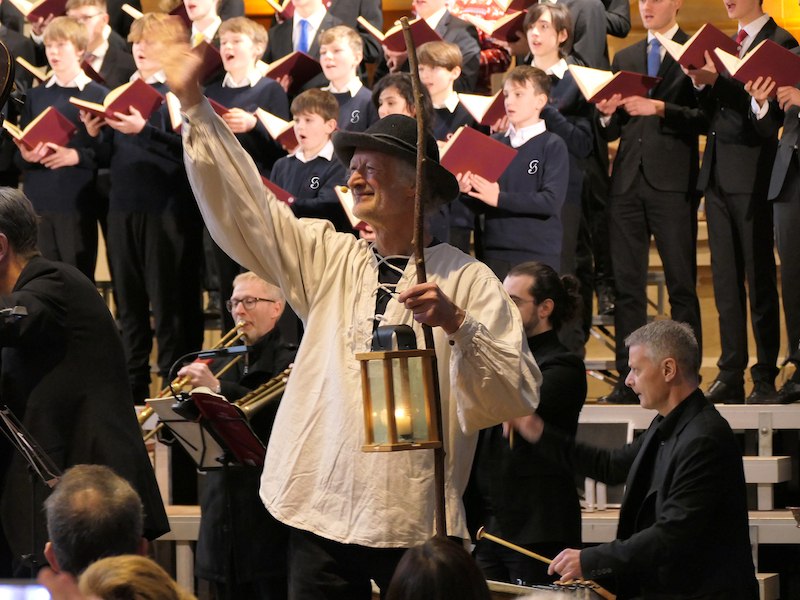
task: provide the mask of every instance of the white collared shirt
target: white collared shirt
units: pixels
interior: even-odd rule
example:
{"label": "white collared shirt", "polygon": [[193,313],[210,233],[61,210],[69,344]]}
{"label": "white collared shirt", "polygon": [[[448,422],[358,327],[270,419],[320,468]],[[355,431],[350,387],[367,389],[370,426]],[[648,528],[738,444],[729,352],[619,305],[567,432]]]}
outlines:
{"label": "white collared shirt", "polygon": [[109,48],[108,38],[106,37],[96,49],[91,52],[87,51],[86,56],[91,55],[92,59],[86,59],[90,66],[98,73],[102,66],[106,54]]}
{"label": "white collared shirt", "polygon": [[[152,85],[158,83],[166,83],[166,76],[164,71],[160,70],[155,73],[143,81],[148,84]],[[136,71],[130,78],[131,82],[139,79],[143,79],[139,71]]]}
{"label": "white collared shirt", "polygon": [[[661,35],[666,38],[672,40],[677,32],[679,28],[677,22],[674,26]],[[655,35],[653,31],[648,30],[647,39],[647,50],[649,51],[650,46],[651,42],[655,39]],[[664,58],[666,53],[666,50],[663,45],[661,45],[660,52],[660,57],[663,62]]]}
{"label": "white collared shirt", "polygon": [[318,157],[322,157],[329,161],[333,160],[334,152],[334,147],[332,141],[329,139],[319,152],[313,156],[307,157],[299,146],[293,155],[303,163],[307,163]]}
{"label": "white collared shirt", "polygon": [[238,82],[235,81],[230,73],[227,72],[222,82],[222,87],[233,88],[238,88],[253,87],[262,79],[262,75],[257,68],[253,67],[248,72],[242,80]]}
{"label": "white collared shirt", "polygon": [[322,88],[323,91],[328,91],[334,94],[349,93],[353,97],[359,92],[363,85],[359,77],[356,76],[341,89],[336,88],[332,83]]}
{"label": "white collared shirt", "polygon": [[755,37],[770,19],[769,15],[765,13],[747,25],[742,28],[749,34],[744,39],[741,44],[739,53],[739,57],[742,57],[748,51],[752,44]]}
{"label": "white collared shirt", "polygon": [[447,7],[444,7],[434,13],[429,17],[425,19],[426,23],[433,29],[435,30],[441,20],[448,11]]}
{"label": "white collared shirt", "polygon": [[55,74],[49,79],[45,85],[45,87],[52,87],[54,84],[64,88],[76,88],[82,91],[92,80],[83,71],[79,71],[75,78],[68,82],[61,82]]}
{"label": "white collared shirt", "polygon": [[[544,70],[546,74],[550,75],[554,75],[560,79],[564,79],[563,78],[568,69],[568,65],[565,59],[561,58],[558,62]],[[531,66],[536,67],[535,61],[535,57],[531,57]]]}
{"label": "white collared shirt", "polygon": [[192,46],[196,46],[195,39],[198,34],[202,34],[205,41],[211,43],[215,36],[222,22],[221,18],[218,15],[213,22],[209,26],[202,30],[197,29],[195,25],[192,25],[191,34]]}
{"label": "white collared shirt", "polygon": [[446,108],[451,114],[455,111],[460,101],[458,95],[455,91],[451,91],[451,92],[442,104],[434,105],[434,109],[439,109]]}
{"label": "white collared shirt", "polygon": [[545,132],[546,130],[545,121],[541,120],[536,123],[522,128],[518,130],[512,125],[510,125],[505,135],[510,138],[510,143],[513,148],[517,148],[521,146],[531,139]]}
{"label": "white collared shirt", "polygon": [[[324,6],[305,18],[308,23],[308,27],[307,31],[309,48],[315,38],[316,34],[320,27],[322,21],[327,13],[327,10]],[[292,39],[293,47],[296,51],[299,42],[300,34],[300,21],[304,19],[297,12],[293,17],[293,30]]]}

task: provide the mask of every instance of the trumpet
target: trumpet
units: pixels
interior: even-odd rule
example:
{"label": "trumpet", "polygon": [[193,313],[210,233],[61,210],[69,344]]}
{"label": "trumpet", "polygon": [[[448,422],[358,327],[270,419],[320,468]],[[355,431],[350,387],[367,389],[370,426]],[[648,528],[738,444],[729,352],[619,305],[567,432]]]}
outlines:
{"label": "trumpet", "polygon": [[289,367],[277,375],[233,403],[239,407],[249,420],[254,414],[266,406],[278,397],[284,392],[290,374],[294,365],[290,365]]}
{"label": "trumpet", "polygon": [[[244,322],[238,322],[235,327],[226,333],[211,349],[216,350],[226,348],[233,346],[238,342],[242,335],[239,331]],[[176,377],[171,384],[163,388],[156,397],[163,398],[171,394],[171,389],[180,389],[186,385],[190,380],[186,377]],[[153,413],[153,409],[147,405],[137,416],[140,427],[148,420]],[[241,355],[234,358],[215,374],[217,378],[221,376],[241,360]],[[151,434],[144,439],[148,439],[153,435]]]}

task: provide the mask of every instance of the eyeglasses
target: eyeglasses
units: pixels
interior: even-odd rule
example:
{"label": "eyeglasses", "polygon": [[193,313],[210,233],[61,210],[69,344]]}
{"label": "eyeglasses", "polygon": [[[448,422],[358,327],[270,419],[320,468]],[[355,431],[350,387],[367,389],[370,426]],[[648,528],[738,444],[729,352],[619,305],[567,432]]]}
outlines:
{"label": "eyeglasses", "polygon": [[277,301],[272,299],[253,297],[247,297],[240,299],[232,298],[226,302],[225,306],[230,313],[240,304],[242,304],[246,310],[250,310],[254,309],[258,302],[263,302],[276,303]]}
{"label": "eyeglasses", "polygon": [[71,18],[75,21],[76,21],[82,24],[91,20],[96,17],[106,13],[94,13],[96,14],[89,15],[73,16],[69,18]]}

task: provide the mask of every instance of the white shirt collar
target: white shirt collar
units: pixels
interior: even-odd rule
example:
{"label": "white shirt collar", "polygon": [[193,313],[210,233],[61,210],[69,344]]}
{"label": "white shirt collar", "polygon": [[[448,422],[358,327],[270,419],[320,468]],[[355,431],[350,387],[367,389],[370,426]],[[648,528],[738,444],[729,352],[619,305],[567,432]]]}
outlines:
{"label": "white shirt collar", "polygon": [[[166,83],[166,76],[164,71],[160,70],[154,74],[150,77],[144,80],[144,82],[151,85],[158,83]],[[130,78],[131,82],[142,78],[140,73],[137,70]]]}
{"label": "white shirt collar", "polygon": [[51,77],[45,85],[45,87],[51,87],[54,85],[65,88],[78,88],[81,92],[92,80],[83,71],[79,71],[78,75],[73,80],[66,82],[61,82],[55,74]]}
{"label": "white shirt collar", "polygon": [[441,105],[434,105],[434,109],[439,109],[446,108],[451,114],[455,111],[460,101],[458,95],[455,91],[452,91]]}
{"label": "white shirt collar", "polygon": [[302,150],[298,147],[295,152],[294,156],[303,163],[306,163],[318,157],[322,157],[329,161],[333,160],[334,152],[334,147],[332,141],[329,139],[318,154],[312,157],[306,157]]}
{"label": "white shirt collar", "polygon": [[435,30],[441,20],[444,16],[447,11],[447,7],[445,6],[431,15],[431,16],[425,19],[426,23],[433,29]]}
{"label": "white shirt collar", "polygon": [[349,92],[352,98],[358,93],[363,86],[363,84],[357,76],[352,79],[345,85],[343,89],[338,89],[331,83],[327,86],[322,88],[322,90],[330,92],[334,94],[341,93],[339,94]]}
{"label": "white shirt collar", "polygon": [[[549,75],[554,75],[560,79],[564,79],[563,78],[568,69],[568,65],[565,59],[562,58],[556,63],[547,69],[545,69],[545,73]],[[532,58],[531,63],[532,66],[536,66],[535,63],[535,58]]]}
{"label": "white shirt collar", "polygon": [[770,18],[769,14],[765,13],[744,27],[743,28],[748,34],[746,38],[743,41],[741,46],[740,55],[743,55],[751,46],[754,38],[767,23]]}
{"label": "white shirt collar", "polygon": [[254,87],[262,78],[262,76],[258,69],[254,67],[247,73],[243,80],[236,83],[230,73],[227,72],[222,82],[222,87],[235,88]]}
{"label": "white shirt collar", "polygon": [[[673,39],[679,28],[679,26],[676,22],[673,27],[666,31],[662,36],[668,39]],[[653,31],[648,30],[647,36],[647,40],[648,46],[652,40],[655,39],[655,35]]]}
{"label": "white shirt collar", "polygon": [[[310,47],[318,30],[319,30],[322,21],[327,13],[327,9],[323,5],[322,7],[304,19],[309,23],[310,29],[308,32],[309,37],[308,42]],[[293,47],[296,47],[298,42],[300,30],[300,22],[303,18],[299,14],[295,13],[293,17]]]}
{"label": "white shirt collar", "polygon": [[546,126],[544,120],[541,120],[536,123],[517,130],[510,124],[505,136],[510,138],[510,143],[513,148],[517,148],[521,146],[531,139],[545,132],[546,130]]}
{"label": "white shirt collar", "polygon": [[202,30],[198,30],[194,24],[192,26],[191,34],[191,38],[193,41],[198,33],[202,34],[206,41],[210,43],[214,38],[222,22],[221,18],[218,15],[213,22],[209,26]]}

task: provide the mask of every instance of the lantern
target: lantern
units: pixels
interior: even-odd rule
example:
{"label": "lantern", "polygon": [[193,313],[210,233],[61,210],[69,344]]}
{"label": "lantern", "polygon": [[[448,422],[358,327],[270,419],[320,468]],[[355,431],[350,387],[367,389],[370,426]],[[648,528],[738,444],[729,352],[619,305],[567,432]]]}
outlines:
{"label": "lantern", "polygon": [[390,451],[437,448],[442,446],[438,437],[437,417],[433,402],[433,366],[434,350],[417,350],[415,335],[410,327],[403,325],[378,327],[373,340],[373,351],[355,355],[361,364],[362,389],[365,427],[365,443],[362,447],[362,451]]}

